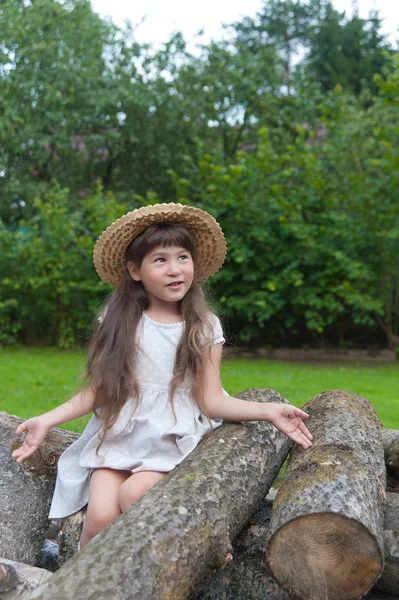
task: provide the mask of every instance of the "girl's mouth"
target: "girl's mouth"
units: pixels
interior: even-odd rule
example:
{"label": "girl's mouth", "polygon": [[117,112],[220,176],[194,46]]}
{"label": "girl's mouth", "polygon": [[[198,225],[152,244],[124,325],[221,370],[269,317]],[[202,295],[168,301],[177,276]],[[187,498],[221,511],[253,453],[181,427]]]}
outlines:
{"label": "girl's mouth", "polygon": [[180,281],[178,282],[173,282],[167,285],[167,287],[178,287],[184,283]]}

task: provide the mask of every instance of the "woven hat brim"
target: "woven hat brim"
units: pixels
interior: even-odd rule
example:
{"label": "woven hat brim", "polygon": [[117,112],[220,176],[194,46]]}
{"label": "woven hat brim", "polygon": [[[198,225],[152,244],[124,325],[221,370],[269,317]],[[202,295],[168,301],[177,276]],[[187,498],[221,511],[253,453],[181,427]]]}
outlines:
{"label": "woven hat brim", "polygon": [[197,252],[198,279],[203,280],[215,274],[221,267],[225,259],[227,248],[224,235],[218,223],[209,213],[192,206],[170,203],[142,207],[134,210],[119,218],[106,229],[98,239],[93,252],[93,260],[97,273],[103,281],[117,286],[123,277],[126,251],[131,241],[140,233],[151,225],[164,222],[183,223],[189,228],[194,238]]}

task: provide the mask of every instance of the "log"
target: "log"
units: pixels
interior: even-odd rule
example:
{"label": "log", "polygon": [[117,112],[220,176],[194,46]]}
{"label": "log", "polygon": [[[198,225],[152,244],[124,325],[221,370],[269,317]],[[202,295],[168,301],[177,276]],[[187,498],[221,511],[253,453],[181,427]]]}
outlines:
{"label": "log", "polygon": [[312,447],[306,450],[294,448],[274,504],[266,553],[267,559],[276,580],[293,595],[305,600],[341,600],[357,598],[367,593],[381,574],[384,565],[383,542],[383,526],[386,474],[381,433],[378,417],[370,403],[360,396],[343,391],[329,390],[317,396],[302,408],[310,414],[308,426],[314,437]]}
{"label": "log", "polygon": [[86,512],[86,506],[85,508],[69,516],[63,520],[60,531],[58,535],[59,551],[58,553],[60,566],[72,557],[77,551],[78,543],[80,539]]}
{"label": "log", "polygon": [[382,435],[385,460],[387,468],[387,491],[399,491],[399,430],[382,429]]}
{"label": "log", "polygon": [[10,454],[22,443],[15,433],[16,428],[24,420],[4,412],[0,412],[0,487],[2,491],[0,497],[0,556],[18,562],[36,565],[48,529],[48,515],[55,479],[56,465],[60,455],[68,445],[77,438],[78,434],[57,429],[50,432],[40,449],[25,463],[17,463]]}
{"label": "log", "polygon": [[[264,548],[264,540],[269,536],[269,524],[272,507],[272,502],[269,494],[248,524],[233,542],[232,561],[222,570],[212,576],[201,585],[193,600],[295,600],[293,596],[279,586],[275,580],[265,559]],[[388,504],[398,520],[391,521],[387,511],[384,534],[399,521],[399,495],[388,494]],[[390,587],[392,596],[374,589],[365,596],[362,600],[392,600],[399,597],[398,589]],[[378,582],[379,584],[386,575],[388,582],[392,577],[389,567],[391,558],[387,556],[383,576]],[[393,576],[399,578],[397,573]],[[398,568],[396,562],[396,573]]]}
{"label": "log", "polygon": [[9,560],[0,557],[0,596],[2,600],[24,600],[28,598],[31,592],[51,576],[51,572],[39,568]]}
{"label": "log", "polygon": [[384,540],[385,562],[384,570],[380,578],[376,584],[376,588],[380,590],[399,597],[399,495],[395,493],[387,493],[387,501],[384,525]]}
{"label": "log", "polygon": [[269,524],[272,507],[272,502],[267,499],[261,502],[261,506],[234,541],[233,544],[232,559],[226,567],[209,577],[199,587],[192,600],[290,600],[294,597],[278,585],[272,574],[270,569],[265,560],[264,545],[264,540],[269,530]]}
{"label": "log", "polygon": [[[267,422],[233,424],[227,423],[201,442],[194,452],[116,520],[69,560],[49,581],[35,591],[33,598],[44,600],[77,600],[92,597],[97,600],[115,598],[122,600],[142,598],[148,600],[160,600],[164,599],[185,600],[208,574],[230,560],[231,543],[262,501],[285,459],[292,442]],[[248,400],[285,402],[278,393],[271,390],[249,390],[239,396]]]}

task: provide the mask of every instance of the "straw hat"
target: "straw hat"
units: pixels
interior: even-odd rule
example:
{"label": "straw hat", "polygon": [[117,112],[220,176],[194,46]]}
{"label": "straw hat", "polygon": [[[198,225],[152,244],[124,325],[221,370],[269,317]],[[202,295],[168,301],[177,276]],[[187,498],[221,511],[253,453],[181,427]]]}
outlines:
{"label": "straw hat", "polygon": [[132,211],[118,219],[105,230],[98,239],[93,252],[93,260],[95,268],[101,279],[114,285],[118,285],[123,277],[125,256],[128,245],[139,234],[151,225],[164,222],[173,223],[182,223],[189,228],[195,240],[199,270],[198,279],[205,279],[216,273],[220,268],[225,260],[227,248],[223,232],[214,217],[202,210],[191,206],[172,203],[164,203],[139,208]]}

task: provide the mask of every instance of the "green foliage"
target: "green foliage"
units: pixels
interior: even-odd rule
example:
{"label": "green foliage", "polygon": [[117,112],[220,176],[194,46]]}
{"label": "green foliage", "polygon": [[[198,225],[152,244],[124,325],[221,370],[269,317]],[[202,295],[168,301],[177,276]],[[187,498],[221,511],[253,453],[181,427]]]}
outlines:
{"label": "green foliage", "polygon": [[2,227],[0,231],[0,271],[4,274],[0,282],[2,343],[14,342],[18,332],[18,339],[28,343],[36,342],[67,347],[83,341],[89,332],[92,319],[110,288],[100,281],[93,267],[91,258],[95,240],[109,223],[124,213],[127,207],[117,204],[111,194],[103,194],[100,187],[93,196],[85,198],[79,208],[72,212],[68,206],[68,191],[56,185],[42,198],[35,201],[36,215],[29,222],[22,220],[14,231]]}
{"label": "green foliage", "polygon": [[[399,176],[398,135],[399,62],[385,41],[377,13],[365,19],[343,17],[328,0],[313,0],[309,3],[268,0],[255,19],[244,18],[230,27],[231,39],[203,46],[195,56],[189,53],[179,32],[158,50],[136,43],[134,27],[119,28],[95,15],[88,0],[3,0],[0,13],[0,343],[31,342],[70,346],[85,339],[93,314],[110,288],[99,282],[90,259],[96,237],[115,217],[140,204],[176,200],[201,206],[221,220],[230,248],[225,268],[215,277],[214,286],[232,331],[238,332],[241,342],[259,344],[380,344],[399,345],[399,207],[396,197]],[[293,59],[299,51],[304,55],[294,69]]]}
{"label": "green foliage", "polygon": [[[398,206],[396,193],[398,168],[392,161],[392,123],[386,110],[381,109],[382,96],[376,106],[366,112],[338,89],[319,106],[319,125],[297,124],[297,137],[282,152],[275,148],[266,129],[261,129],[255,152],[240,152],[234,164],[223,164],[216,153],[208,153],[181,178],[175,176],[178,198],[201,206],[213,213],[224,225],[230,250],[225,268],[216,278],[216,285],[224,311],[239,332],[241,341],[276,344],[289,332],[295,337],[302,337],[306,329],[322,340],[332,334],[336,343],[343,344],[348,330],[356,326],[376,331],[376,320],[385,332],[390,348],[397,344],[399,308],[398,303]],[[376,136],[377,121],[380,123],[379,140]]]}
{"label": "green foliage", "polygon": [[309,73],[320,83],[325,91],[333,89],[337,84],[358,96],[366,90],[376,93],[376,87],[373,81],[373,76],[381,71],[387,63],[389,45],[381,31],[381,20],[376,12],[371,13],[368,19],[362,19],[356,14],[350,19],[346,19],[328,3],[319,27],[314,30],[311,36],[309,54],[306,60]]}

